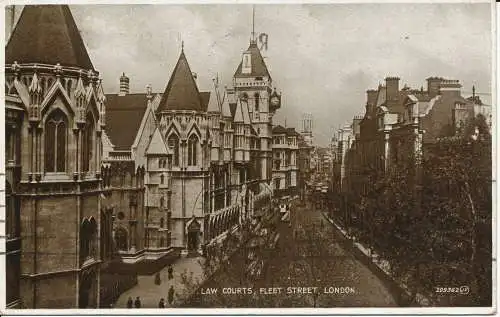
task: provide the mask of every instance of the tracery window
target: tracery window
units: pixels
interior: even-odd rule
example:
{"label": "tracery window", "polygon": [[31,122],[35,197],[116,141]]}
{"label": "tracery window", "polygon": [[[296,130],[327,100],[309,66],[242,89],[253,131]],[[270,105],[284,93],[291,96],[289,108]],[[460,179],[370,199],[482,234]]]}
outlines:
{"label": "tracery window", "polygon": [[49,116],[45,124],[45,172],[64,172],[66,169],[66,163],[67,125],[66,117],[62,111],[56,108]]}
{"label": "tracery window", "polygon": [[173,153],[173,166],[179,166],[179,139],[177,135],[173,134],[171,134],[168,140],[168,145],[171,150]]}
{"label": "tracery window", "polygon": [[192,134],[189,138],[188,143],[188,166],[193,166],[197,165],[197,155],[198,139],[196,135]]}

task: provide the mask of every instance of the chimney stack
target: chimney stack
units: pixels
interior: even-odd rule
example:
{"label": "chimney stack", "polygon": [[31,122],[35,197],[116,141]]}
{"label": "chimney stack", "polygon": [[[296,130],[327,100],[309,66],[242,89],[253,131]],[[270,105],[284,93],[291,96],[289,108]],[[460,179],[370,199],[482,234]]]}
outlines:
{"label": "chimney stack", "polygon": [[439,94],[440,89],[440,85],[443,79],[444,78],[438,77],[430,77],[428,78],[427,79],[427,91],[430,97],[432,98]]}
{"label": "chimney stack", "polygon": [[123,96],[128,94],[129,92],[129,78],[124,74],[126,73],[122,73],[122,75],[120,78],[120,89],[119,96]]}
{"label": "chimney stack", "polygon": [[460,84],[459,80],[450,80],[442,79],[440,83],[439,92],[440,95],[447,96],[455,96],[459,97],[461,94],[461,89],[462,85]]}
{"label": "chimney stack", "polygon": [[387,77],[385,78],[386,86],[386,99],[389,101],[398,100],[399,98],[399,82],[400,78],[398,77]]}
{"label": "chimney stack", "polygon": [[367,115],[369,115],[374,111],[377,101],[378,90],[371,89],[366,91],[367,95],[366,112]]}

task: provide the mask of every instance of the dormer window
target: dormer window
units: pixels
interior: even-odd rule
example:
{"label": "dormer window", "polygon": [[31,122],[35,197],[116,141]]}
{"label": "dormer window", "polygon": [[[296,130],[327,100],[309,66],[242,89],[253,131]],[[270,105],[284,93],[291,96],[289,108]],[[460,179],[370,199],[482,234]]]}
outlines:
{"label": "dormer window", "polygon": [[245,74],[250,74],[251,72],[251,57],[250,53],[245,53],[243,54],[242,69],[242,73]]}

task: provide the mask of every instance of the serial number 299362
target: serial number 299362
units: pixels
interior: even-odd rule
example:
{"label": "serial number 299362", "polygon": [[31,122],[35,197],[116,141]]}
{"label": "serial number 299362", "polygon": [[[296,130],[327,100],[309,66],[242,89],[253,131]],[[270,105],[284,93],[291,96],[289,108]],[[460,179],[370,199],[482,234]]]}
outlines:
{"label": "serial number 299362", "polygon": [[469,292],[470,291],[468,286],[462,286],[460,287],[435,287],[435,292],[437,293],[446,294],[444,293],[451,294],[453,293],[458,294],[468,294]]}

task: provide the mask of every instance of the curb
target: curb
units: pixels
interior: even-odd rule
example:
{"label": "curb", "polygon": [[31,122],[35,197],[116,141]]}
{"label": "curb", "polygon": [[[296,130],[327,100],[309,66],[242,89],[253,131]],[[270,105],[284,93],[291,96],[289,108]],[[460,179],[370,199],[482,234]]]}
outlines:
{"label": "curb", "polygon": [[[324,218],[334,226],[343,236],[351,249],[355,251],[355,255],[362,260],[372,269],[391,284],[390,287],[395,291],[397,290],[400,294],[398,302],[406,307],[412,305],[407,301],[411,297],[411,293],[405,285],[401,284],[392,277],[387,268],[382,267],[381,265],[373,260],[371,256],[365,253],[366,248],[360,242],[353,242],[347,232],[325,213],[321,212]],[[415,300],[417,304],[423,307],[427,307],[433,305],[433,301],[427,297],[419,293],[415,294]]]}

